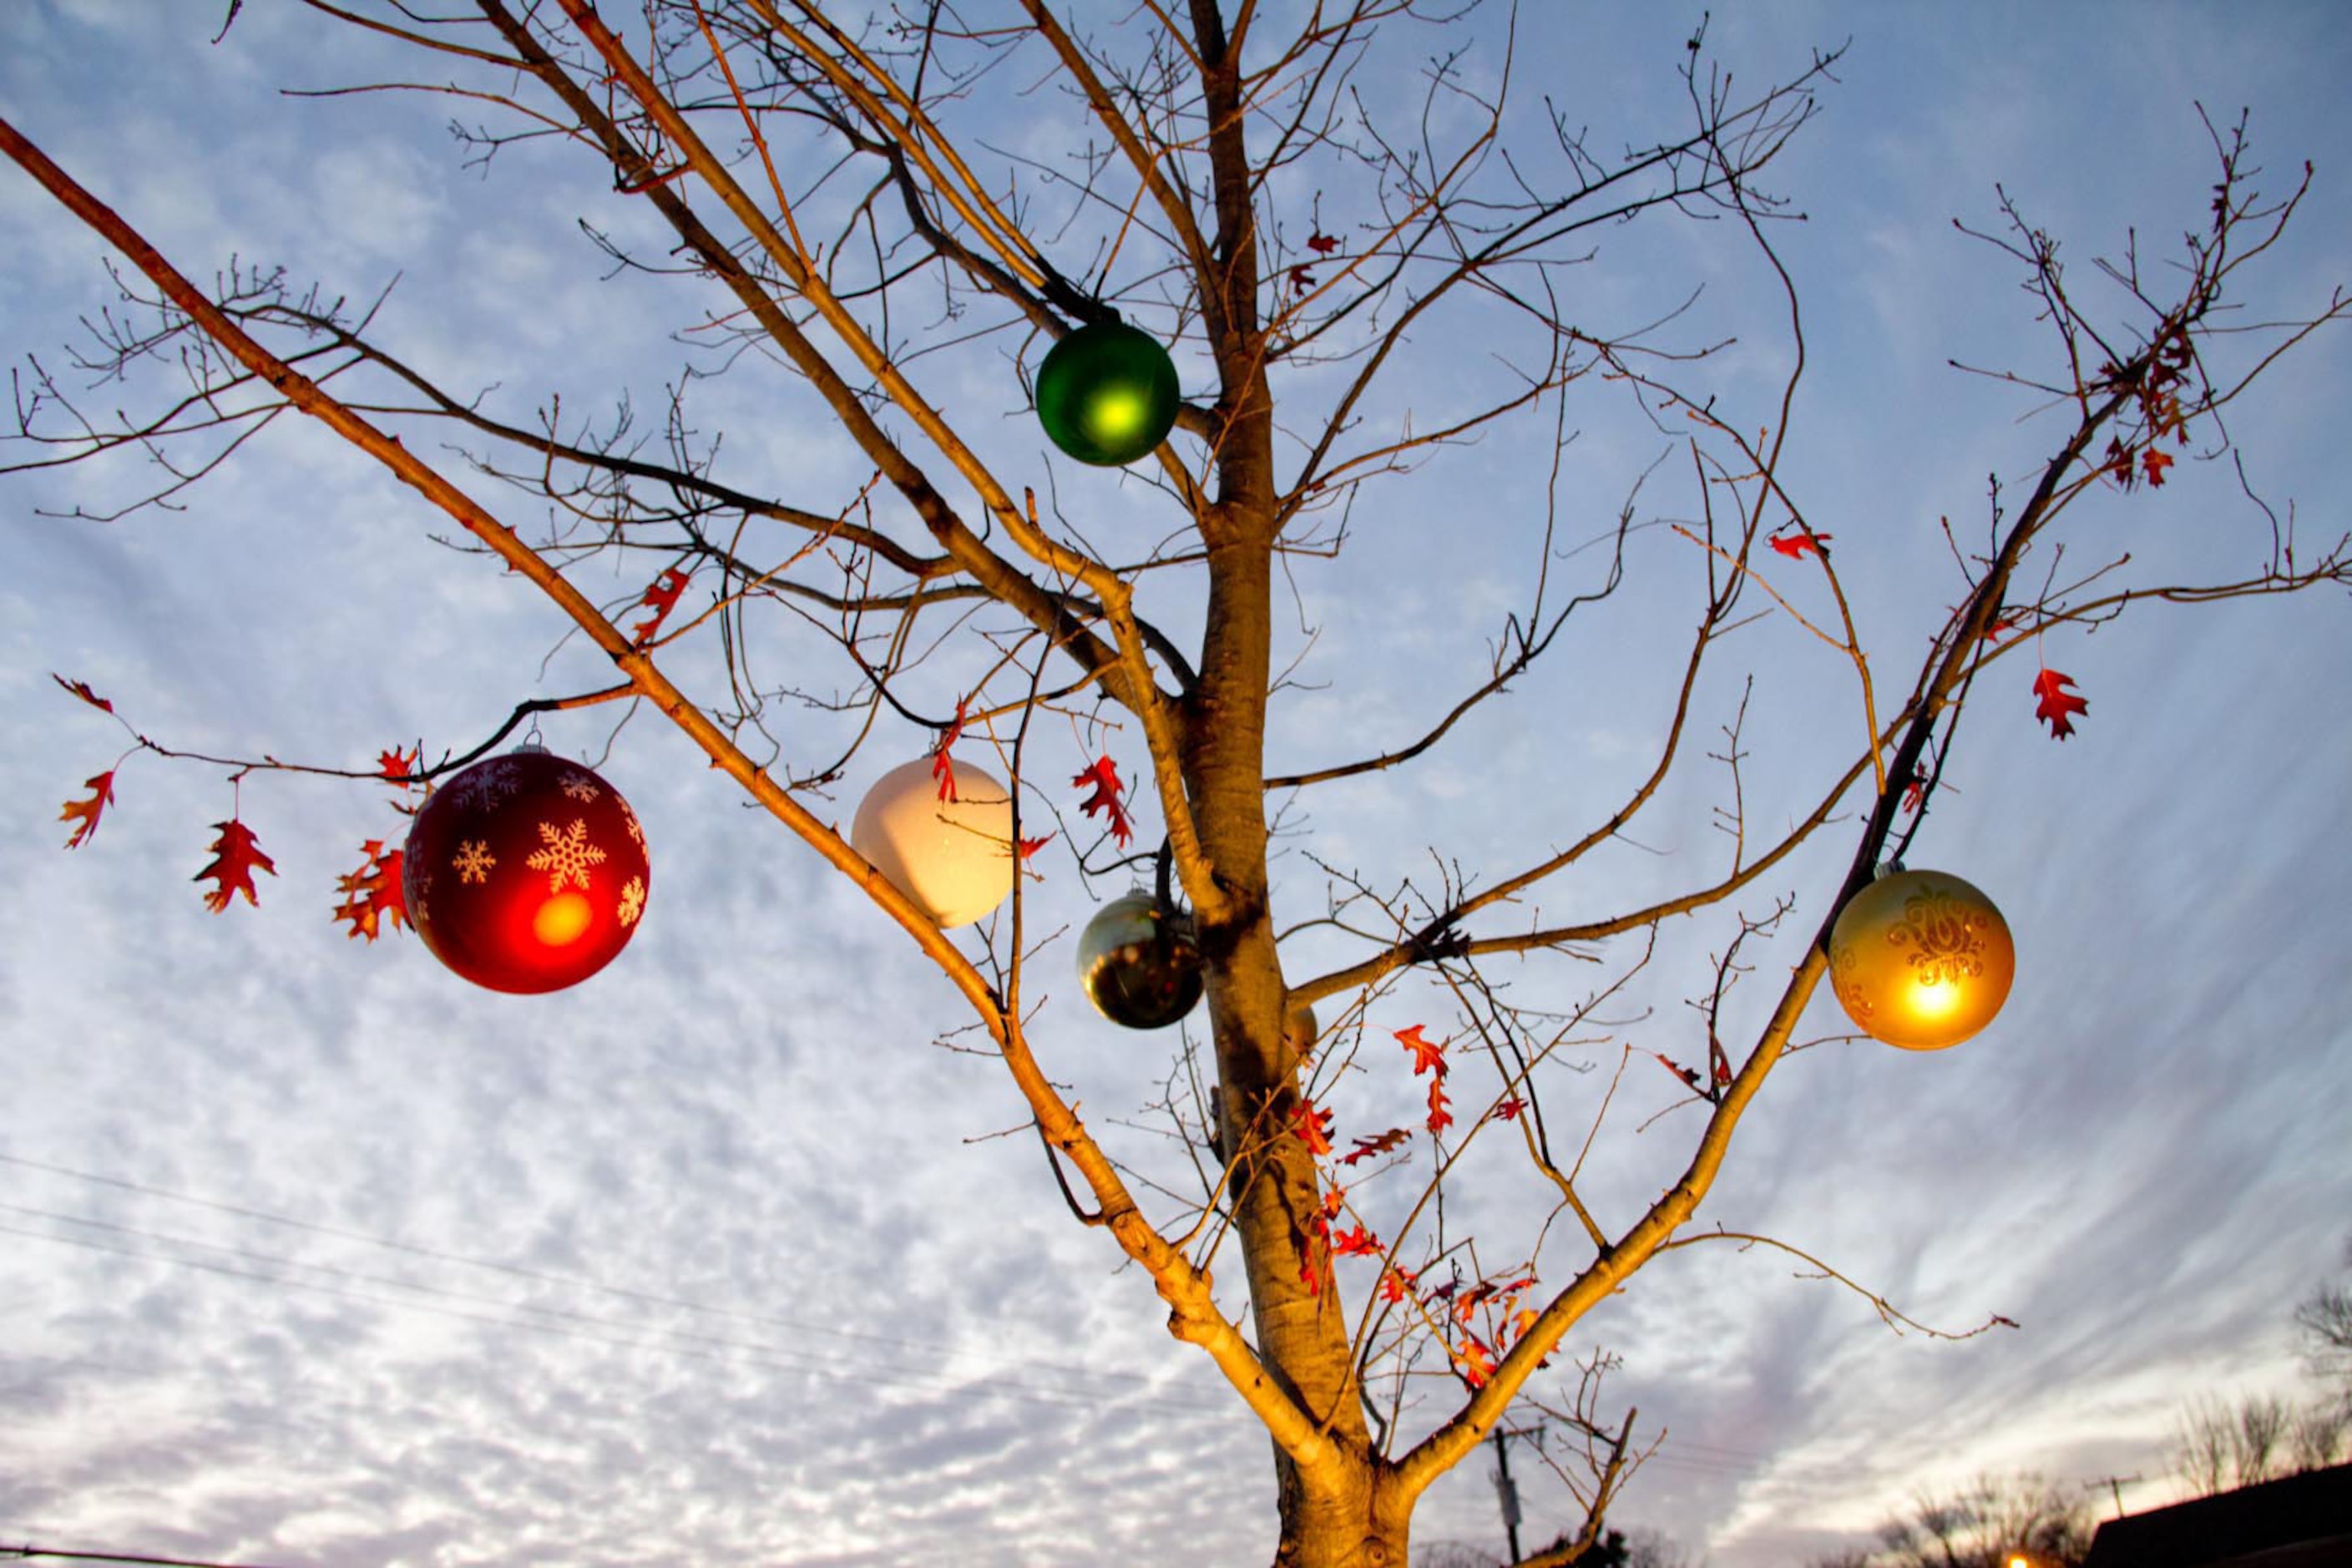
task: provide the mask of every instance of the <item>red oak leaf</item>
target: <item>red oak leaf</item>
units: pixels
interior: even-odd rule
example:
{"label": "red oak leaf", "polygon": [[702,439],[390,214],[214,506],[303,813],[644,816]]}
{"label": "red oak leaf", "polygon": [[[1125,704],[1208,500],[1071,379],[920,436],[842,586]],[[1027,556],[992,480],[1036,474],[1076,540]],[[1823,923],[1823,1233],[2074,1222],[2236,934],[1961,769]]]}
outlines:
{"label": "red oak leaf", "polygon": [[1527,1106],[1528,1100],[1518,1097],[1510,1097],[1497,1103],[1488,1113],[1491,1118],[1507,1121],[1516,1121]]}
{"label": "red oak leaf", "polygon": [[1332,1113],[1328,1110],[1318,1110],[1310,1100],[1302,1100],[1291,1117],[1293,1129],[1307,1145],[1310,1152],[1318,1157],[1328,1155],[1334,1151],[1328,1137],[1332,1121]]}
{"label": "red oak leaf", "polygon": [[379,752],[378,769],[386,781],[404,790],[414,787],[415,782],[411,775],[415,765],[421,759],[421,746],[414,752],[404,752],[396,745],[393,749]]}
{"label": "red oak leaf", "polygon": [[1379,1287],[1381,1299],[1389,1302],[1402,1301],[1413,1278],[1408,1273],[1391,1265],[1383,1271]]}
{"label": "red oak leaf", "polygon": [[2143,469],[2150,487],[2159,488],[2165,483],[2164,472],[2176,459],[2152,446],[2142,454]]}
{"label": "red oak leaf", "polygon": [[69,681],[63,677],[53,672],[52,679],[62,688],[86,703],[110,714],[114,711],[111,702],[97,696],[86,683],[79,680]]}
{"label": "red oak leaf", "polygon": [[[1347,1188],[1335,1185],[1325,1191],[1321,1197],[1319,1206],[1321,1215],[1326,1222],[1338,1216],[1343,1208]],[[1328,1235],[1328,1226],[1327,1222],[1319,1227]]]}
{"label": "red oak leaf", "polygon": [[645,591],[640,603],[654,607],[656,614],[632,627],[633,642],[641,648],[650,643],[669,614],[690,580],[690,573],[674,566],[665,569]]}
{"label": "red oak leaf", "polygon": [[1471,1388],[1480,1387],[1490,1379],[1496,1365],[1493,1351],[1474,1335],[1465,1334],[1463,1346],[1456,1353],[1456,1359],[1461,1363],[1460,1374]]}
{"label": "red oak leaf", "polygon": [[2053,738],[2063,740],[2074,732],[2069,715],[2086,712],[2087,700],[2063,689],[2074,684],[2072,678],[2045,667],[2039,671],[2032,685],[2038,700],[2035,717],[2048,722]]}
{"label": "red oak leaf", "polygon": [[1466,1325],[1475,1315],[1479,1306],[1498,1293],[1498,1287],[1489,1282],[1482,1281],[1457,1298],[1452,1308],[1453,1314],[1457,1321]]}
{"label": "red oak leaf", "polygon": [[1454,1122],[1454,1119],[1447,1108],[1448,1101],[1444,1090],[1443,1075],[1432,1079],[1427,1098],[1429,1113],[1426,1123],[1429,1131],[1433,1137]]}
{"label": "red oak leaf", "polygon": [[369,840],[362,843],[362,861],[356,871],[338,878],[338,891],[343,895],[331,918],[351,923],[347,936],[375,942],[384,922],[395,931],[407,922],[403,880],[404,850],[396,847],[388,850],[381,841]]}
{"label": "red oak leaf", "polygon": [[1025,862],[1031,858],[1049,843],[1054,836],[1049,834],[1041,837],[1024,838],[1019,841],[1019,851],[1021,859]]}
{"label": "red oak leaf", "polygon": [[1307,247],[1318,255],[1328,255],[1339,250],[1342,242],[1338,238],[1318,232],[1313,234],[1307,242]]}
{"label": "red oak leaf", "polygon": [[220,835],[210,847],[215,858],[192,879],[215,879],[216,888],[204,896],[207,909],[216,913],[225,911],[236,893],[242,892],[250,905],[258,906],[252,874],[256,868],[275,876],[274,862],[258,848],[257,837],[238,820],[235,818],[213,825]]}
{"label": "red oak leaf", "polygon": [[2006,610],[1990,622],[1980,635],[1981,640],[1990,643],[1998,643],[2000,637],[2015,631],[2022,621],[2022,611]]}
{"label": "red oak leaf", "polygon": [[967,700],[960,700],[953,718],[943,733],[934,752],[931,772],[938,784],[938,797],[941,802],[955,803],[959,798],[950,753],[952,746],[961,737],[966,719]]}
{"label": "red oak leaf", "polygon": [[1311,1237],[1302,1250],[1302,1261],[1299,1277],[1310,1296],[1319,1296],[1322,1281],[1322,1268],[1318,1266],[1326,1260],[1318,1256],[1318,1241]]}
{"label": "red oak leaf", "polygon": [[1433,1068],[1441,1079],[1447,1069],[1444,1058],[1444,1045],[1427,1041],[1423,1034],[1424,1026],[1415,1025],[1406,1029],[1394,1032],[1394,1036],[1413,1057],[1415,1077]]}
{"label": "red oak leaf", "polygon": [[1800,528],[1792,534],[1769,538],[1767,542],[1772,550],[1792,559],[1800,559],[1810,552],[1826,561],[1827,546],[1833,536],[1827,533],[1817,533]]}
{"label": "red oak leaf", "polygon": [[92,792],[88,799],[65,803],[59,820],[71,821],[79,818],[79,822],[65,846],[69,849],[79,847],[93,834],[105,806],[113,802],[112,786],[113,769],[86,780],[85,786]]}
{"label": "red oak leaf", "polygon": [[1661,1052],[1653,1051],[1653,1057],[1673,1072],[1696,1092],[1705,1092],[1705,1083],[1695,1071],[1680,1065]]}
{"label": "red oak leaf", "polygon": [[1450,1300],[1458,1289],[1460,1282],[1457,1278],[1432,1289],[1429,1295],[1432,1300]]}
{"label": "red oak leaf", "polygon": [[1335,1256],[1371,1256],[1379,1254],[1381,1243],[1360,1223],[1350,1230],[1336,1233],[1330,1239],[1330,1247]]}
{"label": "red oak leaf", "polygon": [[1914,774],[1906,787],[1901,809],[1906,813],[1916,813],[1923,804],[1927,788],[1933,776]]}
{"label": "red oak leaf", "polygon": [[1353,1141],[1355,1146],[1349,1153],[1340,1157],[1339,1164],[1352,1165],[1369,1158],[1390,1152],[1403,1142],[1410,1135],[1408,1129],[1396,1128],[1373,1137],[1356,1137]]}
{"label": "red oak leaf", "polygon": [[1119,778],[1113,762],[1105,754],[1087,769],[1072,778],[1073,786],[1092,786],[1092,792],[1080,805],[1081,813],[1090,817],[1098,808],[1107,814],[1109,831],[1116,841],[1123,846],[1132,838],[1133,829],[1120,799],[1125,784]]}
{"label": "red oak leaf", "polygon": [[2124,489],[2131,489],[2135,479],[2134,450],[2118,440],[2112,437],[2097,473],[2116,479]]}
{"label": "red oak leaf", "polygon": [[1297,265],[1288,269],[1289,280],[1293,288],[1304,292],[1315,289],[1316,279],[1307,265]]}

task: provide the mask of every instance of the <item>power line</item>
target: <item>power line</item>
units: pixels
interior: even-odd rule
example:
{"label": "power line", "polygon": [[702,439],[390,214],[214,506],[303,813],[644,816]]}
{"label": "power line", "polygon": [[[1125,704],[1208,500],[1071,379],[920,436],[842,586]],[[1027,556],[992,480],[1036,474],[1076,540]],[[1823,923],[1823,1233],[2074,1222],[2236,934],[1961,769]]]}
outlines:
{"label": "power line", "polygon": [[154,1565],[158,1568],[255,1568],[255,1565],[226,1564],[202,1561],[40,1547],[28,1544],[16,1547],[0,1546],[0,1557],[25,1559],[41,1557],[132,1564]]}

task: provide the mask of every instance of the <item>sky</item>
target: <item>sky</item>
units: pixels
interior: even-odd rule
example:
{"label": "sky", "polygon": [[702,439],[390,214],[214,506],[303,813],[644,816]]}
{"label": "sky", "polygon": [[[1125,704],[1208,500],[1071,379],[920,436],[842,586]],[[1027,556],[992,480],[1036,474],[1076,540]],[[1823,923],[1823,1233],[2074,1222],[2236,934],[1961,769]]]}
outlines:
{"label": "sky", "polygon": [[[735,1561],[818,1568],[951,1554],[991,1567],[1123,1562],[1248,1564],[1270,1554],[1275,1514],[1267,1441],[1106,1237],[1075,1224],[1024,1131],[1026,1111],[999,1067],[940,1038],[966,1021],[954,992],[863,897],[704,766],[684,739],[612,708],[551,718],[557,751],[592,762],[628,796],[653,846],[653,894],[641,934],[604,973],[537,999],[470,991],[402,934],[373,946],[327,918],[360,843],[399,832],[386,790],[257,773],[233,793],[222,769],[132,758],[83,847],[63,849],[62,805],[126,743],[49,678],[88,681],[145,734],[210,753],[365,763],[395,742],[467,749],[518,701],[606,681],[559,615],[362,457],[290,416],[175,500],[111,522],[57,515],[105,510],[153,488],[139,460],[0,479],[0,1541],[322,1567]],[[2032,1468],[2133,1508],[2169,1500],[2165,1448],[2185,1399],[2305,1385],[2292,1340],[2293,1305],[2345,1267],[2352,1202],[2352,978],[2340,960],[2352,776],[2352,610],[2341,591],[2198,609],[2141,606],[2096,632],[2054,631],[2039,652],[2090,700],[2076,734],[2055,742],[2032,716],[2028,657],[2004,660],[1973,700],[1959,753],[1911,855],[1983,887],[2005,910],[2020,951],[2016,989],[1983,1036],[1948,1053],[1824,1043],[1786,1062],[1744,1125],[1698,1226],[1769,1234],[1938,1327],[2019,1326],[1953,1342],[1892,1330],[1857,1296],[1760,1249],[1679,1250],[1577,1326],[1567,1348],[1621,1358],[1607,1385],[1661,1437],[1616,1516],[1720,1568],[1778,1566],[1857,1542],[1915,1489]],[[2249,274],[2242,321],[2307,315],[2352,274],[2352,18],[2328,5],[1787,5],[1717,16],[1709,56],[1743,84],[1801,70],[1814,48],[1852,43],[1769,185],[1803,214],[1774,232],[1804,304],[1806,364],[1784,478],[1833,537],[1881,679],[1896,686],[1953,601],[1940,518],[1979,531],[1996,475],[2014,496],[2059,437],[2036,398],[1948,363],[2048,370],[2052,354],[2012,263],[1953,226],[1990,229],[2003,189],[2100,288],[2093,258],[2168,255],[2204,219],[2212,152],[2197,114],[2251,111],[2266,189],[2311,161],[2315,193],[2294,231]],[[446,134],[451,100],[416,95],[285,97],[281,90],[439,79],[385,43],[294,6],[252,5],[217,46],[218,5],[37,0],[0,8],[0,110],[195,277],[281,264],[299,286],[364,301],[384,342],[526,423],[560,396],[566,409],[658,413],[664,388],[710,360],[691,279],[611,273],[583,224],[629,246],[658,242],[611,179],[551,145],[502,153],[486,171]],[[1322,912],[1328,866],[1384,887],[1444,862],[1496,877],[1591,822],[1644,765],[1698,577],[1673,443],[1597,381],[1571,388],[1552,500],[1568,544],[1634,510],[1625,588],[1414,767],[1324,788],[1288,805],[1276,887],[1285,924]],[[1279,660],[1302,658],[1276,697],[1269,764],[1303,768],[1397,743],[1479,678],[1505,615],[1522,606],[1545,513],[1550,416],[1365,490],[1337,559],[1293,562]],[[1702,692],[1697,747],[1637,834],[1545,891],[1567,919],[1654,896],[1722,864],[1723,768],[1701,752],[1748,700],[1742,788],[1756,833],[1789,819],[1850,759],[1860,729],[1850,669],[1783,616],[1745,626]],[[1675,341],[1737,344],[1689,374],[1755,424],[1777,422],[1786,314],[1754,249],[1726,225],[1664,219],[1592,235],[1572,309],[1620,327],[1694,299]],[[1523,138],[1547,104],[1608,150],[1671,134],[1696,7],[1526,6],[1508,89]],[[1139,1171],[1175,1160],[1153,1110],[1178,1034],[1122,1034],[1066,984],[1071,931],[1122,887],[1087,881],[1057,844],[1028,897],[1047,1068]],[[69,366],[78,323],[117,301],[98,243],[13,168],[0,174],[0,340],[14,365],[37,356],[89,407],[143,406],[172,387],[170,365],[88,387]],[[2249,483],[2315,550],[2347,526],[2336,480],[2352,364],[2340,326],[2279,363],[2231,420]],[[2226,463],[2183,462],[2163,491],[2094,492],[2070,521],[2068,567],[2130,556],[2129,581],[2258,568],[2270,527]],[[950,412],[1073,528],[1139,551],[1170,527],[1166,499],[1114,475],[1072,472],[1036,440],[998,339],[923,363]],[[830,509],[865,475],[779,367],[750,356],[692,395],[742,487]],[[1724,925],[1671,927],[1551,1103],[1591,1117],[1624,1047],[1683,1049]],[[1696,1134],[1676,1085],[1637,1053],[1594,1145],[1593,1200],[1622,1223],[1672,1179]],[[1496,383],[1511,341],[1486,314],[1415,337],[1368,428],[1423,427]],[[1727,1018],[1753,1033],[1852,851],[1825,835],[1756,896],[1796,900],[1788,933],[1752,951]],[[215,915],[191,878],[233,808],[277,861],[258,901]],[[1422,1502],[1415,1541],[1500,1548],[1484,1457],[1465,1463]],[[1496,83],[1498,10],[1367,64],[1372,101],[1409,102],[1413,72],[1440,47]],[[1065,106],[982,96],[974,144],[1051,158],[1071,143]],[[1543,1201],[1502,1163],[1471,1168],[1459,1222],[1501,1238]],[[1276,186],[1285,225],[1360,221],[1349,170],[1310,165]],[[1529,1006],[1575,1007],[1633,956],[1505,967]],[[1353,1131],[1415,1092],[1370,1052],[1333,1099]],[[886,727],[818,808],[845,823],[861,792],[925,738]],[[761,647],[771,681],[829,690],[840,678],[785,626]],[[1461,1026],[1419,980],[1376,1004],[1370,1029]],[[540,519],[426,431],[416,438],[517,527]],[[1570,1523],[1564,1490],[1519,1461],[1531,1535]],[[778,710],[795,760],[824,756],[835,721]],[[624,604],[643,585],[635,563],[581,568],[593,591]],[[1294,974],[1349,951],[1327,932],[1297,944]],[[708,700],[720,678],[707,647],[676,661]],[[1058,726],[1039,776],[1089,759]],[[1152,588],[1163,625],[1197,612],[1187,590]],[[1564,552],[1555,570],[1591,587],[1602,554]],[[1838,1032],[1825,990],[1801,1032]]]}

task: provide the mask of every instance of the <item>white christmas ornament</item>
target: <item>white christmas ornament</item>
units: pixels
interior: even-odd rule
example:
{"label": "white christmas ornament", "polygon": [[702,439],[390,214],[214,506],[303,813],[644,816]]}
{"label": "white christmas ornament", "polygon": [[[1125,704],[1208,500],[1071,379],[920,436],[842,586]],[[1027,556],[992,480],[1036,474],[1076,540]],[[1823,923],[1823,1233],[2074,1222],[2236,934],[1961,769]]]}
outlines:
{"label": "white christmas ornament", "polygon": [[851,845],[942,929],[971,924],[991,912],[1009,896],[1014,882],[1012,800],[1004,786],[981,768],[950,759],[954,799],[943,799],[932,756],[922,757],[892,769],[868,792],[854,816]]}

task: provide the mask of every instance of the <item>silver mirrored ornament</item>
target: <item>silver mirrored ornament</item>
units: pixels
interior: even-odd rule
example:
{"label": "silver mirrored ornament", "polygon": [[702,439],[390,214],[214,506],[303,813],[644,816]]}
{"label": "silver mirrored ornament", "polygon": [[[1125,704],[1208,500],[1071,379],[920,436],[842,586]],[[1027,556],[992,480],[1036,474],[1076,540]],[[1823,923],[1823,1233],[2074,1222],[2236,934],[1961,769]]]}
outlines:
{"label": "silver mirrored ornament", "polygon": [[1093,1005],[1108,1020],[1132,1029],[1158,1029],[1178,1022],[1199,1002],[1203,987],[1201,955],[1191,916],[1160,904],[1151,894],[1139,891],[1111,901],[1088,921],[1077,946],[1077,966],[1082,984]]}

